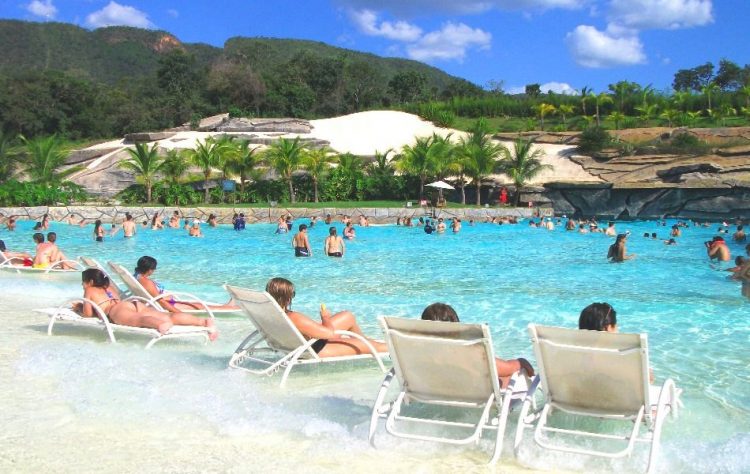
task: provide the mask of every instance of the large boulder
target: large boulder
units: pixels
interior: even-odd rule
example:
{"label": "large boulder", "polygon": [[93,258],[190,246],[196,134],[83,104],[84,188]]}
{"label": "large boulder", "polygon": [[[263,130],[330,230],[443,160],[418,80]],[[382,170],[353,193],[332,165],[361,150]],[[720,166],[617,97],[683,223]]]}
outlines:
{"label": "large boulder", "polygon": [[223,132],[239,132],[290,133],[307,134],[311,132],[312,128],[308,120],[289,118],[269,119],[230,118],[216,128],[216,131]]}

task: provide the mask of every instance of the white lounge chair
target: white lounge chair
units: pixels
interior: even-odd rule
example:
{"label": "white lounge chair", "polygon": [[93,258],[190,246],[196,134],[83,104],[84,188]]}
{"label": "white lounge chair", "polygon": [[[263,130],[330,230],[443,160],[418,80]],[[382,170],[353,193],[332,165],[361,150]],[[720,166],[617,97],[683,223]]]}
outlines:
{"label": "white lounge chair", "polygon": [[[342,357],[320,357],[311,347],[318,339],[305,339],[275,300],[266,292],[261,292],[225,285],[227,291],[241,308],[256,329],[241,342],[229,361],[229,367],[243,370],[256,375],[270,375],[283,368],[284,372],[280,384],[283,388],[292,369],[299,365],[340,362],[364,359],[373,359],[384,373],[386,371],[381,358],[382,354],[378,354],[367,339],[355,333],[347,331],[336,331],[337,334],[358,339],[365,343],[372,353]],[[248,361],[257,364],[261,368],[252,368],[242,365]]]}
{"label": "white lounge chair", "polygon": [[[530,401],[524,402],[516,432],[515,447],[517,456],[525,429],[534,428],[534,440],[542,448],[559,451],[612,458],[618,458],[630,455],[636,441],[651,443],[647,472],[654,470],[663,422],[667,414],[677,415],[679,391],[671,379],[667,379],[660,388],[649,386],[649,364],[647,338],[646,334],[625,334],[530,325],[529,330],[545,394],[545,403],[541,409],[532,411]],[[627,433],[617,434],[548,426],[549,416],[556,410],[578,416],[622,421],[631,424]],[[569,441],[587,439],[590,444],[597,439],[617,440],[617,449],[601,449],[572,447]],[[648,431],[641,437],[640,432],[644,425]],[[547,433],[556,433],[553,440]],[[528,397],[533,397],[533,390]]]}
{"label": "white lounge chair", "polygon": [[167,311],[158,303],[164,298],[173,296],[177,298],[181,298],[187,301],[192,301],[197,303],[201,308],[186,310],[181,310],[181,312],[192,314],[207,314],[213,318],[215,314],[231,314],[238,313],[240,310],[228,309],[213,309],[209,306],[218,306],[223,304],[205,301],[192,294],[184,292],[179,292],[170,290],[164,294],[153,297],[130,272],[121,265],[110,261],[106,263],[120,279],[131,293],[133,297],[137,297],[144,301],[155,303],[154,306],[163,311]]}
{"label": "white lounge chair", "polygon": [[[531,381],[518,373],[513,375],[507,388],[501,389],[496,368],[490,333],[488,325],[416,320],[391,317],[380,318],[394,366],[382,383],[373,408],[369,432],[369,441],[374,447],[374,439],[379,420],[384,417],[386,432],[398,437],[447,443],[458,445],[477,443],[485,430],[496,431],[495,443],[490,463],[495,464],[501,454],[506,423],[512,400],[521,400],[525,397],[527,384],[538,384],[538,377]],[[459,408],[463,416],[473,415],[472,421],[449,421],[444,413],[432,413],[428,410],[416,414],[402,415],[403,405],[416,403],[426,405]],[[394,402],[386,402],[386,396],[394,374],[400,387]],[[430,426],[442,428],[447,433],[438,435],[427,435],[412,429]]]}
{"label": "white lounge chair", "polygon": [[[35,309],[34,311],[48,315],[50,319],[47,332],[50,336],[56,323],[61,322],[79,326],[93,328],[106,331],[109,340],[113,343],[117,342],[115,333],[130,333],[145,336],[149,338],[146,349],[150,348],[157,342],[169,339],[186,338],[203,338],[205,343],[209,341],[209,334],[212,329],[202,326],[193,326],[175,325],[166,334],[161,334],[158,330],[154,329],[120,325],[111,322],[101,309],[92,301],[83,298],[79,298],[68,301],[56,308]],[[87,302],[91,304],[97,316],[93,317],[83,317],[71,309],[72,304]]]}

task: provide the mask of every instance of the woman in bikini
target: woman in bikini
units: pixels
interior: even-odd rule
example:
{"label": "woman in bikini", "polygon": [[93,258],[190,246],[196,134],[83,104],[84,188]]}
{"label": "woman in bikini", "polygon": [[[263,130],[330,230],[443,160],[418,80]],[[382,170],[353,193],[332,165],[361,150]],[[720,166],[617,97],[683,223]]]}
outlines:
{"label": "woman in bikini", "polygon": [[[137,280],[151,296],[157,297],[165,293],[164,287],[150,278],[156,270],[157,266],[157,261],[153,257],[147,256],[143,256],[138,261],[133,275]],[[203,304],[199,302],[183,301],[177,301],[173,296],[169,296],[160,299],[159,303],[163,308],[172,313],[179,313],[186,310],[198,310],[205,309]],[[239,310],[240,308],[236,305],[228,303],[221,305],[206,305],[212,310]]]}
{"label": "woman in bikini", "polygon": [[95,222],[94,235],[95,241],[98,242],[103,242],[105,233],[102,225],[102,221],[98,219]]}
{"label": "woman in bikini", "polygon": [[[158,329],[160,333],[165,334],[175,325],[181,325],[200,326],[212,328],[214,324],[212,319],[202,318],[183,313],[165,313],[137,301],[123,301],[105,273],[99,269],[91,268],[82,271],[82,284],[84,291],[84,298],[94,302],[104,313],[112,323],[128,326]],[[75,305],[74,310],[85,317],[96,317],[97,315],[90,302],[85,302]],[[218,336],[218,332],[212,331],[209,338],[214,341]]]}
{"label": "woman in bikini", "polygon": [[[349,311],[343,311],[333,315],[322,304],[320,309],[321,323],[316,322],[304,314],[291,310],[291,304],[295,294],[295,289],[293,283],[283,278],[273,278],[266,284],[266,290],[276,301],[303,336],[309,339],[318,339],[311,347],[320,357],[336,357],[371,353],[369,347],[359,339],[345,337],[335,334],[335,330],[345,330],[364,336],[353,314]],[[366,338],[370,342],[377,352],[387,352],[387,347],[385,343]]]}

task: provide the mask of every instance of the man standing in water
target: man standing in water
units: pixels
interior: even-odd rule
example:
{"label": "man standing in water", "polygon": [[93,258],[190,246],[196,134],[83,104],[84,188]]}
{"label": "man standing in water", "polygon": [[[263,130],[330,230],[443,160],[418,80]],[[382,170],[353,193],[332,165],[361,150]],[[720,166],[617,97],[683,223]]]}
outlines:
{"label": "man standing in water", "polygon": [[345,252],[345,246],[342,237],[337,235],[337,231],[336,227],[329,227],[329,236],[325,238],[324,247],[324,252],[327,256],[332,257],[343,257]]}
{"label": "man standing in water", "polygon": [[130,238],[134,236],[136,232],[136,225],[131,214],[130,213],[126,213],[125,221],[123,222],[122,227],[124,234],[124,238]]}
{"label": "man standing in water", "polygon": [[312,250],[309,241],[307,233],[307,224],[299,224],[299,232],[294,236],[292,241],[292,245],[295,251],[295,257],[312,257]]}
{"label": "man standing in water", "polygon": [[724,262],[731,260],[731,255],[729,249],[726,244],[725,240],[721,236],[716,236],[710,241],[705,242],[707,249],[707,253],[710,259]]}

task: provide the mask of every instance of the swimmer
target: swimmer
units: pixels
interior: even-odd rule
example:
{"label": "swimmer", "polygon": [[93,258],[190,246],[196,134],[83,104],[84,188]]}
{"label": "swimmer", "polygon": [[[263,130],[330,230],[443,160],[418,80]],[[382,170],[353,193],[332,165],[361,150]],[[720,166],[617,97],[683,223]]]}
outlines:
{"label": "swimmer", "polygon": [[185,218],[187,219],[184,219],[183,228],[183,230],[190,230],[191,227],[189,219]]}
{"label": "swimmer", "polygon": [[41,229],[46,230],[50,229],[49,228],[49,224],[50,220],[49,215],[45,213],[43,216],[41,223]]}
{"label": "swimmer", "polygon": [[544,226],[548,231],[552,231],[555,229],[555,225],[550,217],[546,219],[546,224],[544,224]]}
{"label": "swimmer", "polygon": [[105,234],[101,219],[97,219],[95,222],[95,225],[93,233],[94,238],[96,242],[103,242],[104,240],[104,234]]}
{"label": "swimmer", "polygon": [[708,255],[711,260],[724,261],[722,262],[730,261],[731,257],[730,251],[726,244],[725,240],[721,236],[716,236],[710,241],[704,242],[705,247],[706,245]]}
{"label": "swimmer", "polygon": [[432,227],[430,219],[426,219],[425,224],[423,229],[426,234],[432,234],[434,230],[434,228]]}
{"label": "swimmer", "polygon": [[610,246],[608,251],[607,258],[613,263],[619,263],[635,258],[636,254],[627,255],[626,250],[626,242],[628,234],[618,234],[615,243]]}
{"label": "swimmer", "polygon": [[[495,362],[498,377],[503,388],[507,386],[513,374],[523,370],[530,377],[534,376],[534,370],[531,364],[525,358],[520,358],[507,361],[496,357]],[[442,303],[433,303],[424,309],[421,316],[421,320],[426,320],[448,322],[460,322],[455,310],[449,305]]]}
{"label": "swimmer", "polygon": [[586,234],[589,233],[588,229],[586,229],[585,224],[581,223],[580,225],[579,223],[578,233],[582,234]]}
{"label": "swimmer", "polygon": [[192,225],[188,231],[188,235],[192,237],[203,237],[203,235],[200,226],[200,222],[198,219],[194,219]]}
{"label": "swimmer", "polygon": [[[175,300],[174,296],[165,291],[164,287],[151,278],[157,268],[157,261],[153,257],[147,256],[143,256],[137,262],[133,275],[148,293],[153,297],[157,297],[167,295],[158,300],[158,304],[171,313],[178,313],[182,311],[199,310],[206,309],[201,302],[182,301]],[[231,301],[225,304],[208,304],[207,307],[213,310],[237,310],[241,309],[237,305],[231,304]]]}
{"label": "swimmer", "polygon": [[343,239],[337,235],[337,231],[336,227],[332,226],[329,229],[329,236],[325,238],[324,245],[324,254],[330,257],[343,257],[345,252],[345,247]]}
{"label": "swimmer", "polygon": [[616,233],[615,226],[614,222],[610,221],[609,223],[608,221],[608,226],[604,233],[605,233],[606,236],[614,236],[618,235]]}
{"label": "swimmer", "polygon": [[333,219],[332,218],[331,214],[326,214],[324,221],[326,225],[330,225]]}
{"label": "swimmer", "polygon": [[[91,268],[82,271],[82,284],[84,291],[84,298],[95,303],[113,324],[156,329],[162,334],[167,333],[175,325],[200,326],[210,328],[209,339],[213,342],[218,336],[218,332],[214,329],[214,321],[209,318],[199,318],[193,315],[178,312],[168,313],[158,310],[136,300],[122,300],[116,289],[111,283],[108,277],[101,269]],[[73,310],[85,317],[96,317],[97,315],[90,302],[87,301],[74,305]]]}
{"label": "swimmer", "polygon": [[209,227],[217,227],[217,218],[215,214],[211,213],[208,218],[207,223]]}
{"label": "swimmer", "polygon": [[681,230],[679,226],[677,225],[673,225],[670,233],[670,237],[680,237],[681,235]]}
{"label": "swimmer", "polygon": [[163,224],[159,218],[159,212],[155,213],[154,214],[151,220],[151,226],[152,230],[159,230],[164,228]]}
{"label": "swimmer", "polygon": [[566,231],[574,231],[576,227],[576,221],[571,218],[567,220],[566,225]]}
{"label": "swimmer", "polygon": [[744,231],[743,225],[739,225],[737,226],[737,230],[733,235],[732,239],[736,242],[741,243],[746,241],[746,235]]}
{"label": "swimmer", "polygon": [[15,216],[10,216],[12,217],[9,217],[6,223],[6,227],[8,231],[15,231],[16,229],[16,220]]}
{"label": "swimmer", "polygon": [[445,233],[446,227],[445,222],[444,224],[443,218],[438,218],[438,223],[435,229],[437,230],[435,231],[439,234]]}
{"label": "swimmer", "polygon": [[277,221],[277,228],[275,232],[277,234],[283,234],[288,233],[289,230],[286,224],[286,222],[283,216],[280,216]]}
{"label": "swimmer", "polygon": [[363,227],[367,227],[369,226],[369,222],[367,218],[364,215],[360,214],[359,219],[359,226]]}
{"label": "swimmer", "polygon": [[246,226],[246,222],[244,213],[240,213],[234,220],[233,218],[233,227],[235,231],[240,231],[245,230]]}
{"label": "swimmer", "polygon": [[729,278],[735,280],[741,280],[740,274],[743,267],[749,260],[741,256],[737,256],[735,259],[735,267],[730,268],[725,271],[732,272]]}
{"label": "swimmer", "polygon": [[295,252],[295,257],[312,257],[312,250],[309,241],[306,224],[300,224],[298,228],[299,232],[293,236],[292,242],[292,246]]}
{"label": "swimmer", "polygon": [[175,210],[169,220],[168,226],[175,229],[180,227],[179,226],[180,216],[179,211]]}
{"label": "swimmer", "polygon": [[320,314],[321,322],[319,323],[302,313],[291,310],[292,301],[296,294],[294,284],[286,279],[277,277],[269,280],[266,286],[266,290],[285,312],[291,321],[304,337],[308,339],[317,339],[311,347],[320,357],[336,357],[371,353],[370,348],[358,338],[349,337],[338,335],[335,331],[347,331],[355,333],[366,339],[378,353],[387,352],[387,347],[385,343],[365,337],[357,322],[356,317],[349,311],[343,311],[333,314],[321,303]]}
{"label": "swimmer", "polygon": [[356,232],[350,220],[349,222],[347,222],[343,232],[345,238],[349,240],[353,240],[356,236]]}
{"label": "swimmer", "polygon": [[454,234],[460,232],[462,224],[460,219],[456,217],[453,217],[451,227]]}
{"label": "swimmer", "polygon": [[132,238],[136,233],[136,229],[137,227],[133,219],[133,217],[130,213],[126,213],[125,217],[125,221],[123,222],[122,227],[124,234],[124,238]]}
{"label": "swimmer", "polygon": [[665,245],[676,245],[677,243],[675,239],[674,238],[670,238],[670,239],[664,241]]}

